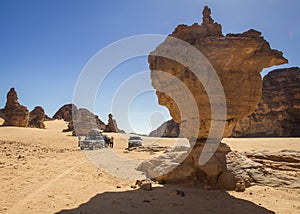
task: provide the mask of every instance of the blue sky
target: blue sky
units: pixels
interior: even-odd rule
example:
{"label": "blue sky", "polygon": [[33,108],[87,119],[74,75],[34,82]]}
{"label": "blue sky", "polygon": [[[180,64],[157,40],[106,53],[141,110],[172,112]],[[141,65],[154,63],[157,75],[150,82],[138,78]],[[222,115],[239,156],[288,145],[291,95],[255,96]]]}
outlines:
{"label": "blue sky", "polygon": [[[78,78],[83,67],[98,51],[114,42],[127,37],[142,34],[170,34],[178,24],[186,24],[190,25],[196,22],[201,23],[202,9],[207,4],[212,10],[212,18],[223,26],[223,34],[243,32],[251,28],[261,31],[273,48],[283,51],[284,55],[291,63],[280,67],[300,66],[299,40],[300,36],[300,1],[296,0],[228,0],[224,1],[218,0],[205,1],[195,0],[176,1],[172,0],[103,0],[99,1],[93,0],[0,0],[0,70],[1,74],[0,83],[0,107],[5,106],[6,94],[11,87],[16,87],[21,103],[31,110],[37,105],[43,106],[47,114],[52,116],[58,108],[64,104],[72,102],[73,92]],[[130,118],[133,127],[131,131],[146,133],[157,126],[162,121],[169,118],[168,112],[164,107],[158,106],[154,90],[137,97],[129,108]],[[127,78],[134,74],[148,69],[146,57],[141,57],[122,64],[113,70],[99,91],[96,102],[96,112],[104,122],[107,122],[107,114],[111,112],[110,105],[105,104],[110,100],[119,84]],[[149,121],[155,121],[153,127],[149,126]],[[267,73],[270,69],[263,71],[263,75]],[[155,112],[150,119],[151,112]],[[123,118],[116,118],[118,122]]]}

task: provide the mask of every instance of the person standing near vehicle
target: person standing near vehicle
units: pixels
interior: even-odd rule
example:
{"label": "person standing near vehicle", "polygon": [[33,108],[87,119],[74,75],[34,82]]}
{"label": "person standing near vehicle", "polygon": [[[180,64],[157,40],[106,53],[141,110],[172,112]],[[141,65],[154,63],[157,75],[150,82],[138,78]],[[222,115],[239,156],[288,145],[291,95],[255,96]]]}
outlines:
{"label": "person standing near vehicle", "polygon": [[113,147],[114,141],[113,143],[114,137],[110,137],[110,143],[109,144],[112,149]]}

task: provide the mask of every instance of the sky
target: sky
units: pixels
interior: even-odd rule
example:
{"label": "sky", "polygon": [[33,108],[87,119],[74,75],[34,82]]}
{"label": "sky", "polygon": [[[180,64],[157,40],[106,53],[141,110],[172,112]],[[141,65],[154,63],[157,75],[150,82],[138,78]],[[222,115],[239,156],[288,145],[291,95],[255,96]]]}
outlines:
{"label": "sky", "polygon": [[[212,9],[212,18],[222,26],[223,34],[232,33],[240,33],[252,28],[262,32],[262,34],[272,47],[283,52],[285,57],[289,60],[289,64],[280,67],[300,66],[299,40],[300,36],[300,0],[228,0],[224,1],[218,0],[147,0],[25,0],[0,0],[0,7],[0,108],[4,107],[7,93],[11,87],[15,87],[18,93],[20,103],[26,106],[31,110],[36,106],[41,105],[50,117],[63,105],[72,102],[75,89],[79,78],[86,65],[99,51],[124,38],[146,34],[156,34],[167,35],[171,33],[178,24],[184,24],[191,25],[196,22],[201,23],[203,6],[207,5]],[[123,62],[112,70],[99,87],[95,103],[95,112],[103,121],[107,123],[107,115],[112,112],[111,102],[115,94],[123,83],[142,72],[144,78],[141,84],[151,88],[150,76],[146,56],[142,56]],[[167,108],[157,105],[157,99],[154,90],[149,90],[136,96],[129,106],[124,107],[127,112],[131,127],[122,127],[125,115],[116,114],[115,118],[120,126],[128,132],[148,133],[170,117]],[[263,70],[262,75],[266,74],[274,68]]]}

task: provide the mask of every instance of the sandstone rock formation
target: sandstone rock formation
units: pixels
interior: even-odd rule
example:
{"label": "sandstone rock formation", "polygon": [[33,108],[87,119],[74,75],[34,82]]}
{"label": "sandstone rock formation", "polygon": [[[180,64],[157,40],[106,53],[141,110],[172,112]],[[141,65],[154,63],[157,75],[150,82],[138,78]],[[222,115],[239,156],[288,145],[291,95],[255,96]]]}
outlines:
{"label": "sandstone rock formation", "polygon": [[[258,151],[252,151],[241,153],[234,151],[230,151],[229,147],[222,143],[220,147],[223,151],[228,153],[224,156],[220,148],[215,155],[219,158],[213,158],[214,164],[209,166],[200,166],[203,167],[200,172],[201,178],[204,179],[203,185],[211,183],[213,179],[216,184],[214,187],[229,189],[233,189],[237,191],[243,191],[249,186],[257,184],[276,187],[300,188],[300,182],[299,178],[300,168],[300,153],[296,151],[287,151],[287,150],[278,152]],[[147,177],[154,178],[173,168],[177,167],[176,170],[170,171],[169,175],[165,180],[159,180],[166,182],[172,181],[181,182],[185,182],[186,178],[183,174],[190,175],[190,170],[185,165],[185,163],[181,163],[187,155],[188,149],[175,149],[173,151],[165,153],[153,161],[147,161],[138,166],[138,170],[145,171],[147,176]],[[191,180],[194,184],[199,184],[199,180],[192,175]],[[203,170],[210,170],[210,178],[202,171]],[[218,168],[216,163],[221,162],[223,163],[218,165],[223,167],[222,168]],[[219,178],[213,175],[218,175],[219,172]],[[171,178],[172,174],[172,180],[168,180]]]}
{"label": "sandstone rock formation", "polygon": [[299,178],[300,168],[300,155],[299,151],[284,150],[279,152],[257,151],[250,151],[243,154],[236,152],[230,152],[227,156],[227,163],[228,169],[234,173],[237,185],[238,191],[243,191],[244,188],[254,184],[258,184],[275,187],[281,187],[300,188],[300,182]]}
{"label": "sandstone rock formation", "polygon": [[167,121],[164,123],[159,127],[155,130],[150,133],[149,136],[152,137],[178,137],[180,133],[179,124],[177,123],[172,119],[168,121]]}
{"label": "sandstone rock formation", "polygon": [[108,123],[105,127],[104,131],[107,132],[120,132],[124,133],[124,131],[119,129],[117,125],[117,124],[116,120],[113,119],[113,115],[111,114],[109,114],[108,116],[109,120],[108,118]]}
{"label": "sandstone rock formation", "polygon": [[5,106],[2,112],[5,116],[5,120],[4,125],[11,126],[27,127],[29,122],[29,111],[26,107],[22,105],[18,102],[18,98],[17,93],[14,88],[11,88],[7,95],[7,101]]}
{"label": "sandstone rock formation", "polygon": [[[221,25],[214,22],[210,15],[210,10],[206,7],[203,12],[203,21],[201,25],[195,24],[191,26],[179,25],[170,36],[186,41],[202,52],[207,58],[214,68],[222,84],[226,98],[227,110],[227,127],[224,134],[230,136],[236,119],[241,118],[247,115],[251,114],[261,97],[261,90],[262,86],[260,73],[263,68],[287,63],[286,59],[282,57],[282,53],[278,51],[270,49],[269,44],[265,41],[260,32],[254,30],[250,30],[241,34],[230,34],[223,36],[221,30]],[[157,90],[159,104],[164,105],[168,108],[173,118],[176,122],[181,123],[183,135],[188,136],[188,132],[189,128],[185,129],[185,121],[189,121],[191,118],[181,118],[179,110],[176,106],[176,103],[169,98],[174,96],[185,98],[187,92],[178,90],[172,83],[168,83],[168,79],[162,77],[154,70],[160,70],[168,73],[180,79],[193,94],[198,107],[201,120],[201,128],[198,138],[206,137],[209,130],[211,117],[210,113],[210,103],[204,87],[194,74],[188,69],[181,64],[165,58],[156,55],[169,52],[171,48],[167,38],[156,50],[149,55],[149,62],[151,73],[152,84],[155,89],[158,86],[173,89],[174,93],[167,95]],[[191,56],[183,50],[179,50],[181,55],[186,56],[186,64],[189,64]],[[203,62],[193,62],[198,67],[203,66]],[[185,103],[187,104],[181,108],[190,109],[190,103]],[[219,96],[218,91],[214,95]],[[195,115],[189,116],[194,117]]]}
{"label": "sandstone rock formation", "polygon": [[40,106],[37,106],[30,112],[29,127],[38,128],[44,129],[45,127],[44,122],[46,119],[46,117],[44,109]]}
{"label": "sandstone rock formation", "polygon": [[[209,68],[209,64],[204,64],[205,60],[195,61],[196,58],[190,53],[188,48],[183,48],[174,43],[172,38],[168,38],[150,54],[148,59],[151,71],[152,84],[155,89],[158,97],[159,104],[166,106],[169,110],[174,121],[180,123],[181,130],[181,134],[191,140],[195,138],[196,142],[186,159],[176,168],[168,173],[157,177],[158,180],[167,180],[172,182],[183,181],[196,181],[199,183],[231,189],[236,185],[234,175],[226,166],[226,155],[230,152],[229,148],[221,144],[208,162],[200,167],[198,160],[200,155],[203,151],[205,140],[208,136],[211,123],[221,119],[211,118],[211,108],[210,101],[216,106],[222,95],[221,88],[210,89],[214,99],[209,99],[205,89],[198,78],[190,69],[196,68],[198,72],[206,78],[205,86],[217,84],[217,80],[213,78],[212,72],[206,72]],[[264,39],[259,31],[251,30],[241,34],[230,34],[223,36],[220,25],[214,22],[210,15],[211,13],[209,8],[205,7],[203,13],[203,21],[201,25],[195,24],[191,26],[179,25],[170,36],[186,41],[202,52],[212,65],[216,72],[222,85],[226,100],[227,108],[227,112],[226,125],[223,136],[230,136],[237,119],[245,117],[247,115],[251,114],[261,97],[261,89],[262,85],[260,73],[263,68],[287,63],[281,52],[271,49],[269,45]],[[180,80],[193,96],[199,115],[190,114],[189,111],[194,106],[187,98],[187,91],[176,84],[164,75],[156,71],[162,71],[173,76]],[[170,54],[177,55],[181,59],[180,63],[161,56]],[[196,137],[193,135],[195,121],[199,121],[200,129]],[[186,112],[185,116],[183,117],[181,110]],[[183,65],[191,65],[189,68]],[[163,92],[168,90],[168,94]],[[151,166],[147,168],[151,171]]]}
{"label": "sandstone rock formation", "polygon": [[[74,136],[77,135],[86,135],[92,129],[97,129],[104,130],[106,126],[104,122],[101,121],[97,115],[95,115],[88,110],[83,108],[79,108],[78,110],[73,110],[73,118],[70,123],[69,121],[68,129],[62,131],[72,131]],[[77,109],[77,108],[78,107],[74,108]]]}
{"label": "sandstone rock formation", "polygon": [[0,119],[1,117],[4,121],[6,117],[4,113],[3,114],[3,109],[0,109]]}
{"label": "sandstone rock formation", "polygon": [[78,108],[76,105],[72,104],[67,104],[63,106],[54,114],[53,119],[63,119],[64,121],[69,122],[67,129],[64,129],[63,132],[72,132],[74,136],[75,135],[85,135],[92,129],[98,129],[102,130],[106,132],[124,132],[124,131],[118,129],[116,121],[113,119],[112,114],[109,114],[109,118],[107,126],[103,121],[101,121],[97,115],[95,115],[88,110],[84,108]]}
{"label": "sandstone rock formation", "polygon": [[291,68],[274,70],[270,72],[263,78],[262,99],[256,107],[253,113],[249,116],[238,120],[233,132],[232,136],[237,137],[268,137],[272,136],[285,137],[300,136],[300,69],[296,66]]}
{"label": "sandstone rock formation", "polygon": [[45,116],[45,121],[50,121],[55,120],[51,117],[49,117],[46,113]]}
{"label": "sandstone rock formation", "polygon": [[63,106],[54,114],[53,119],[62,119],[67,122],[71,122],[72,120],[72,111],[76,111],[78,110],[76,106],[73,104],[66,104]]}

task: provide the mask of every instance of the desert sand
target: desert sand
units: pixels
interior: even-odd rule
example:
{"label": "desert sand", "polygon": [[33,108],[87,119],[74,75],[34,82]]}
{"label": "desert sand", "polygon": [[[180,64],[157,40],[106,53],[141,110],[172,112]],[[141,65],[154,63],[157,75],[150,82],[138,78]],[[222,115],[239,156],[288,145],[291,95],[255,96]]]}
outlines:
{"label": "desert sand", "polygon": [[[190,186],[182,185],[154,185],[152,192],[130,187],[135,183],[135,176],[144,177],[135,170],[134,165],[140,161],[157,156],[161,153],[151,154],[147,152],[136,152],[124,153],[127,143],[128,134],[107,133],[115,138],[115,145],[113,149],[106,149],[94,151],[80,151],[77,145],[77,138],[61,131],[67,125],[64,121],[57,120],[46,122],[46,129],[7,127],[0,127],[0,213],[145,213],[274,213],[300,213],[300,189],[277,188],[262,186],[255,186],[247,188],[245,192],[240,192],[213,190],[204,190]],[[285,139],[287,138],[245,139],[224,139],[223,141],[229,144],[232,149],[240,151],[259,150],[277,151],[287,149],[300,150],[300,139],[296,138]],[[188,142],[184,139],[161,139],[144,137],[144,144],[157,144],[167,146],[173,146],[177,143],[184,144]],[[176,190],[185,191],[185,197],[176,194]],[[98,167],[103,165],[106,170]]]}

